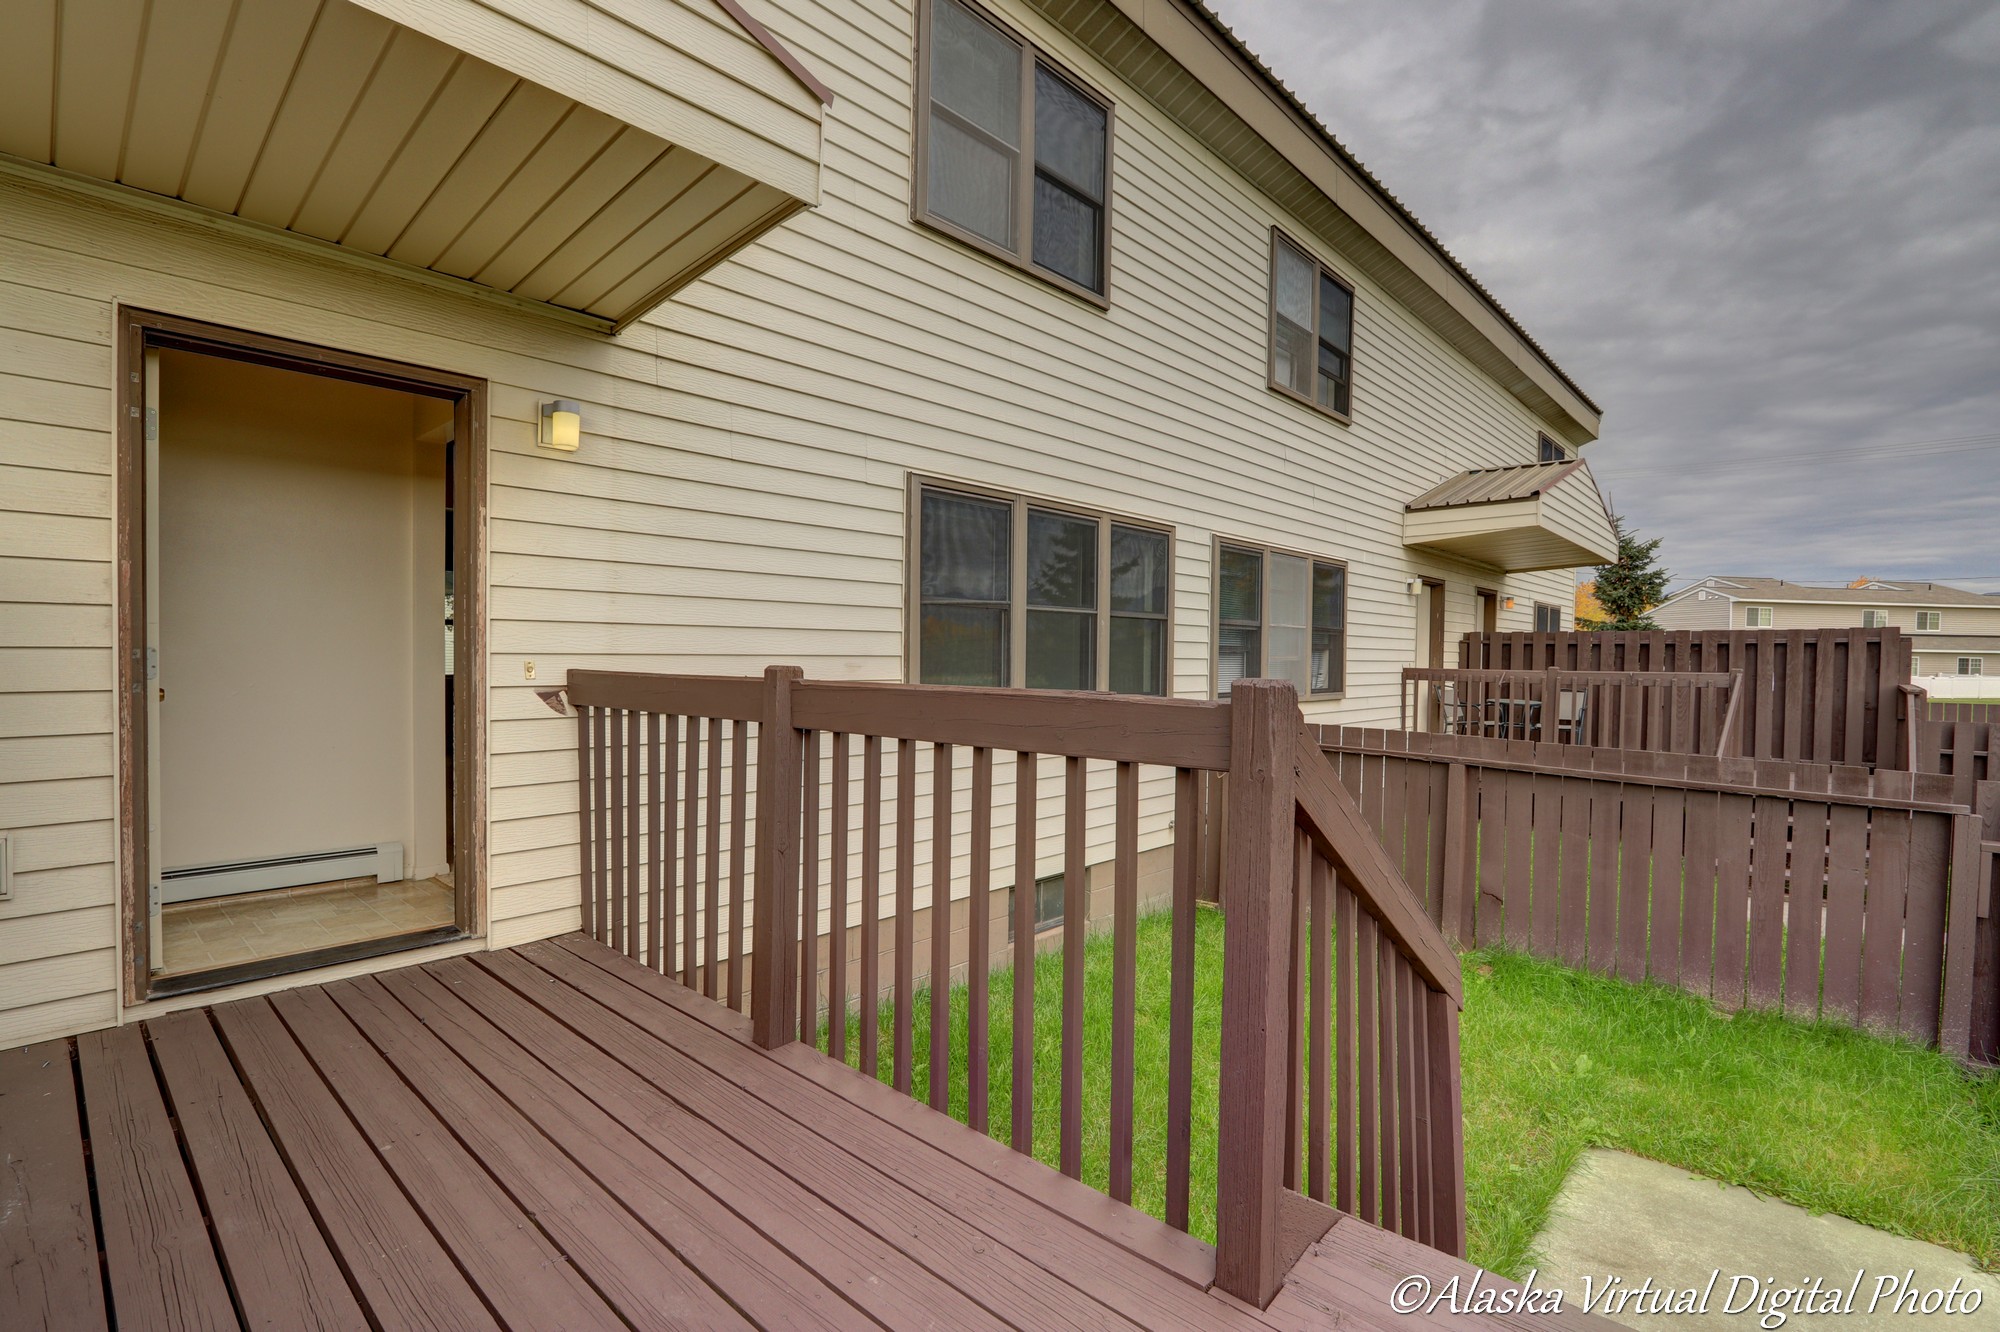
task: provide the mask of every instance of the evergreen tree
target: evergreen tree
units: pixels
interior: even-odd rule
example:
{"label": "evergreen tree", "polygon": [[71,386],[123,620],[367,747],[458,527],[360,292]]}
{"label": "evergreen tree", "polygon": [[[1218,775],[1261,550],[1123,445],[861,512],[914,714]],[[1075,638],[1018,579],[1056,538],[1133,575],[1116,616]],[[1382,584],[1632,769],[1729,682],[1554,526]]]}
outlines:
{"label": "evergreen tree", "polygon": [[1621,517],[1612,518],[1619,543],[1617,561],[1597,568],[1594,592],[1606,618],[1578,621],[1580,630],[1654,631],[1660,628],[1646,613],[1663,600],[1671,573],[1655,565],[1656,553],[1663,539],[1641,541],[1627,531]]}

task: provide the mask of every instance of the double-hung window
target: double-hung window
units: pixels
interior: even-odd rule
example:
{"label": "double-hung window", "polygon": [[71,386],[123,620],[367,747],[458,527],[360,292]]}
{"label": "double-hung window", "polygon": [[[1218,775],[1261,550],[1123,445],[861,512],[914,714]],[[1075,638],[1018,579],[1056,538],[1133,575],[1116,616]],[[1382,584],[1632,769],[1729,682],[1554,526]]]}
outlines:
{"label": "double-hung window", "polygon": [[927,485],[919,488],[916,587],[915,677],[923,683],[1166,694],[1171,540],[1167,529],[1008,496],[974,493]]}
{"label": "double-hung window", "polygon": [[1351,415],[1354,298],[1352,288],[1274,228],[1272,250],[1269,381],[1275,389],[1346,421]]}
{"label": "double-hung window", "polygon": [[1559,606],[1546,603],[1536,603],[1534,608],[1535,618],[1535,633],[1554,633],[1562,631],[1562,614]]}
{"label": "double-hung window", "polygon": [[1983,676],[1984,658],[1976,656],[1956,658],[1957,674],[1961,676]]}
{"label": "double-hung window", "polygon": [[1916,630],[1920,632],[1937,632],[1941,630],[1941,611],[1917,611],[1916,616]]}
{"label": "double-hung window", "polygon": [[916,218],[1101,303],[1107,293],[1111,104],[1057,68],[1032,45],[961,0],[926,0],[919,69],[918,161],[914,211]]}
{"label": "double-hung window", "polygon": [[1889,615],[1887,611],[1882,609],[1871,609],[1862,611],[1862,628],[1876,629],[1889,627]]}
{"label": "double-hung window", "polygon": [[1772,627],[1774,618],[1773,608],[1765,606],[1745,606],[1744,627],[1752,629]]}
{"label": "double-hung window", "polygon": [[1345,564],[1225,541],[1217,547],[1216,683],[1218,696],[1226,697],[1234,680],[1261,676],[1290,680],[1302,697],[1344,692],[1347,584]]}

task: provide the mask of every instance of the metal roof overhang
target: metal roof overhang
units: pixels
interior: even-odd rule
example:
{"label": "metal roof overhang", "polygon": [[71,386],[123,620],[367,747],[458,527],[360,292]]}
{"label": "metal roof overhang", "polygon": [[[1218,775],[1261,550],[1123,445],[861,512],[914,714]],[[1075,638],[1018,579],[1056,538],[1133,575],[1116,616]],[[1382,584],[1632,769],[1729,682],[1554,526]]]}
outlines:
{"label": "metal roof overhang", "polygon": [[143,0],[10,0],[0,21],[0,164],[10,170],[356,259],[605,331],[615,331],[790,214],[818,201],[823,87],[731,0],[256,0],[183,0],[164,23]]}
{"label": "metal roof overhang", "polygon": [[1576,461],[1468,471],[1450,478],[1409,502],[1404,519],[1404,544],[1512,572],[1564,569],[1615,560],[1618,543],[1611,519],[1586,463]]}

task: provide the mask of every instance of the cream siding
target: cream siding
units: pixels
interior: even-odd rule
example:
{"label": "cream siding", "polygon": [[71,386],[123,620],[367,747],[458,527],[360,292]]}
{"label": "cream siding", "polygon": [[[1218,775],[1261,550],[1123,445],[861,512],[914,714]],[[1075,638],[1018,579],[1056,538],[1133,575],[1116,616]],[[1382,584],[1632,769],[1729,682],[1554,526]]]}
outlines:
{"label": "cream siding", "polygon": [[[0,735],[34,743],[0,766],[0,828],[16,833],[21,875],[0,919],[37,921],[19,959],[0,961],[0,1047],[115,1018],[112,737],[110,312],[115,301],[479,376],[490,380],[490,922],[494,947],[576,927],[575,731],[534,695],[576,667],[746,673],[783,660],[824,678],[902,678],[907,475],[915,471],[1149,518],[1174,525],[1173,689],[1198,698],[1209,691],[1211,542],[1222,535],[1349,562],[1349,697],[1309,708],[1316,719],[1394,724],[1399,673],[1421,650],[1410,576],[1446,579],[1447,660],[1473,621],[1475,584],[1517,599],[1500,627],[1529,630],[1536,600],[1569,605],[1568,572],[1513,576],[1404,550],[1401,521],[1406,500],[1464,468],[1533,461],[1538,421],[1509,393],[1322,243],[1313,248],[1357,284],[1355,424],[1345,428],[1265,387],[1269,227],[1311,235],[1032,13],[1005,6],[1008,17],[1118,104],[1110,310],[1099,310],[909,222],[911,8],[773,0],[757,13],[839,93],[825,120],[823,201],[738,254],[614,340],[466,298],[18,180],[0,182],[0,371],[0,463],[34,474],[0,492],[0,541],[7,636],[0,644]],[[537,403],[560,395],[584,404],[583,449],[561,457],[535,447]],[[1148,828],[1164,829],[1163,788],[1147,789]]]}
{"label": "cream siding", "polygon": [[1727,597],[1716,596],[1700,600],[1695,592],[1672,598],[1648,613],[1663,630],[1744,628],[1741,605],[1758,603],[1733,603]]}

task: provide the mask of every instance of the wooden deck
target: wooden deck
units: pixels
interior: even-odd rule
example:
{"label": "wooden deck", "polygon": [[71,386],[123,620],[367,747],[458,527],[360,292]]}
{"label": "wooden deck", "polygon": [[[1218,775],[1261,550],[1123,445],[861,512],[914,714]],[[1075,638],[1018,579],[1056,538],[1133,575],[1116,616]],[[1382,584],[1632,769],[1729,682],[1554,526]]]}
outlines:
{"label": "wooden deck", "polygon": [[[664,1328],[668,1327],[1113,1328],[1410,1327],[1387,1308],[1389,1287],[1410,1273],[1472,1274],[1465,1263],[1345,1217],[1301,1260],[1270,1309],[1259,1312],[1211,1288],[1213,1250],[799,1045],[768,1054],[749,1043],[749,1020],[577,935],[565,939],[200,1009],[0,1055],[0,1328]],[[1513,1318],[1505,1326],[1591,1322]]]}

